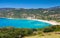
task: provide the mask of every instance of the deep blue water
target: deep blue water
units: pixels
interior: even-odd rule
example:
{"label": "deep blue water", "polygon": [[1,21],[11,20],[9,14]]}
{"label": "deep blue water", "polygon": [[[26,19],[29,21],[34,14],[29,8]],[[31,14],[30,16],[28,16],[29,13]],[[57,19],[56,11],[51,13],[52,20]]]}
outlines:
{"label": "deep blue water", "polygon": [[4,18],[0,18],[0,28],[3,27],[8,27],[21,28],[42,28],[47,27],[52,25],[44,22],[42,22],[33,20],[21,19],[10,19]]}

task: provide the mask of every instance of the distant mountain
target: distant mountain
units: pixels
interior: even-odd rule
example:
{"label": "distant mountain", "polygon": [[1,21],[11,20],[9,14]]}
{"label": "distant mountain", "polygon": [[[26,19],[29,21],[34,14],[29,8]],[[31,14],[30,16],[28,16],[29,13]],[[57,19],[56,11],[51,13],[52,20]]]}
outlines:
{"label": "distant mountain", "polygon": [[47,9],[49,10],[60,10],[60,6],[54,6],[56,7],[51,7]]}

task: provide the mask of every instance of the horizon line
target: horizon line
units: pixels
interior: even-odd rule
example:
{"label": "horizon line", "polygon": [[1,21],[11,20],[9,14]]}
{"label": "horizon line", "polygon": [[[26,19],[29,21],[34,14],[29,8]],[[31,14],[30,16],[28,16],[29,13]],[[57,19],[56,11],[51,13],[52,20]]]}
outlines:
{"label": "horizon line", "polygon": [[22,8],[23,9],[39,9],[40,8],[45,9],[55,7],[60,7],[60,6],[52,6],[50,7],[44,7],[46,8],[42,7],[35,8],[31,7],[33,8],[29,8],[19,7],[0,7],[1,8],[14,8],[18,9]]}

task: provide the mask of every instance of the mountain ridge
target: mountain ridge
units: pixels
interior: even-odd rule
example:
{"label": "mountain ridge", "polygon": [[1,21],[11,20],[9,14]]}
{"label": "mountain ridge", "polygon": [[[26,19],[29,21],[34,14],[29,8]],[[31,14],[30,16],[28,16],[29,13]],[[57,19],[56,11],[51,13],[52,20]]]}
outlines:
{"label": "mountain ridge", "polygon": [[52,7],[45,9],[43,8],[33,9],[34,8],[30,9],[20,8],[0,8],[0,17],[6,17],[19,18],[26,18],[30,17],[40,19],[60,19],[60,6],[55,6],[57,7]]}

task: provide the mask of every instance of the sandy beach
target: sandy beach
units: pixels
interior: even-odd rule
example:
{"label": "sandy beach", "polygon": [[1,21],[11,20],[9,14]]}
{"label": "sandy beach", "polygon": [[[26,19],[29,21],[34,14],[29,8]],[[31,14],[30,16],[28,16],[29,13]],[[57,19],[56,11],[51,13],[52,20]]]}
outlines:
{"label": "sandy beach", "polygon": [[60,25],[60,22],[57,22],[53,20],[47,21],[49,20],[45,20],[35,19],[28,19],[31,20],[40,21],[48,23],[54,25]]}
{"label": "sandy beach", "polygon": [[[60,22],[57,22],[53,20],[47,21],[49,20],[45,20],[37,19],[29,19],[29,18],[26,20],[31,20],[40,21],[48,23],[54,25],[60,25]],[[7,18],[10,19],[18,19],[16,18]]]}

